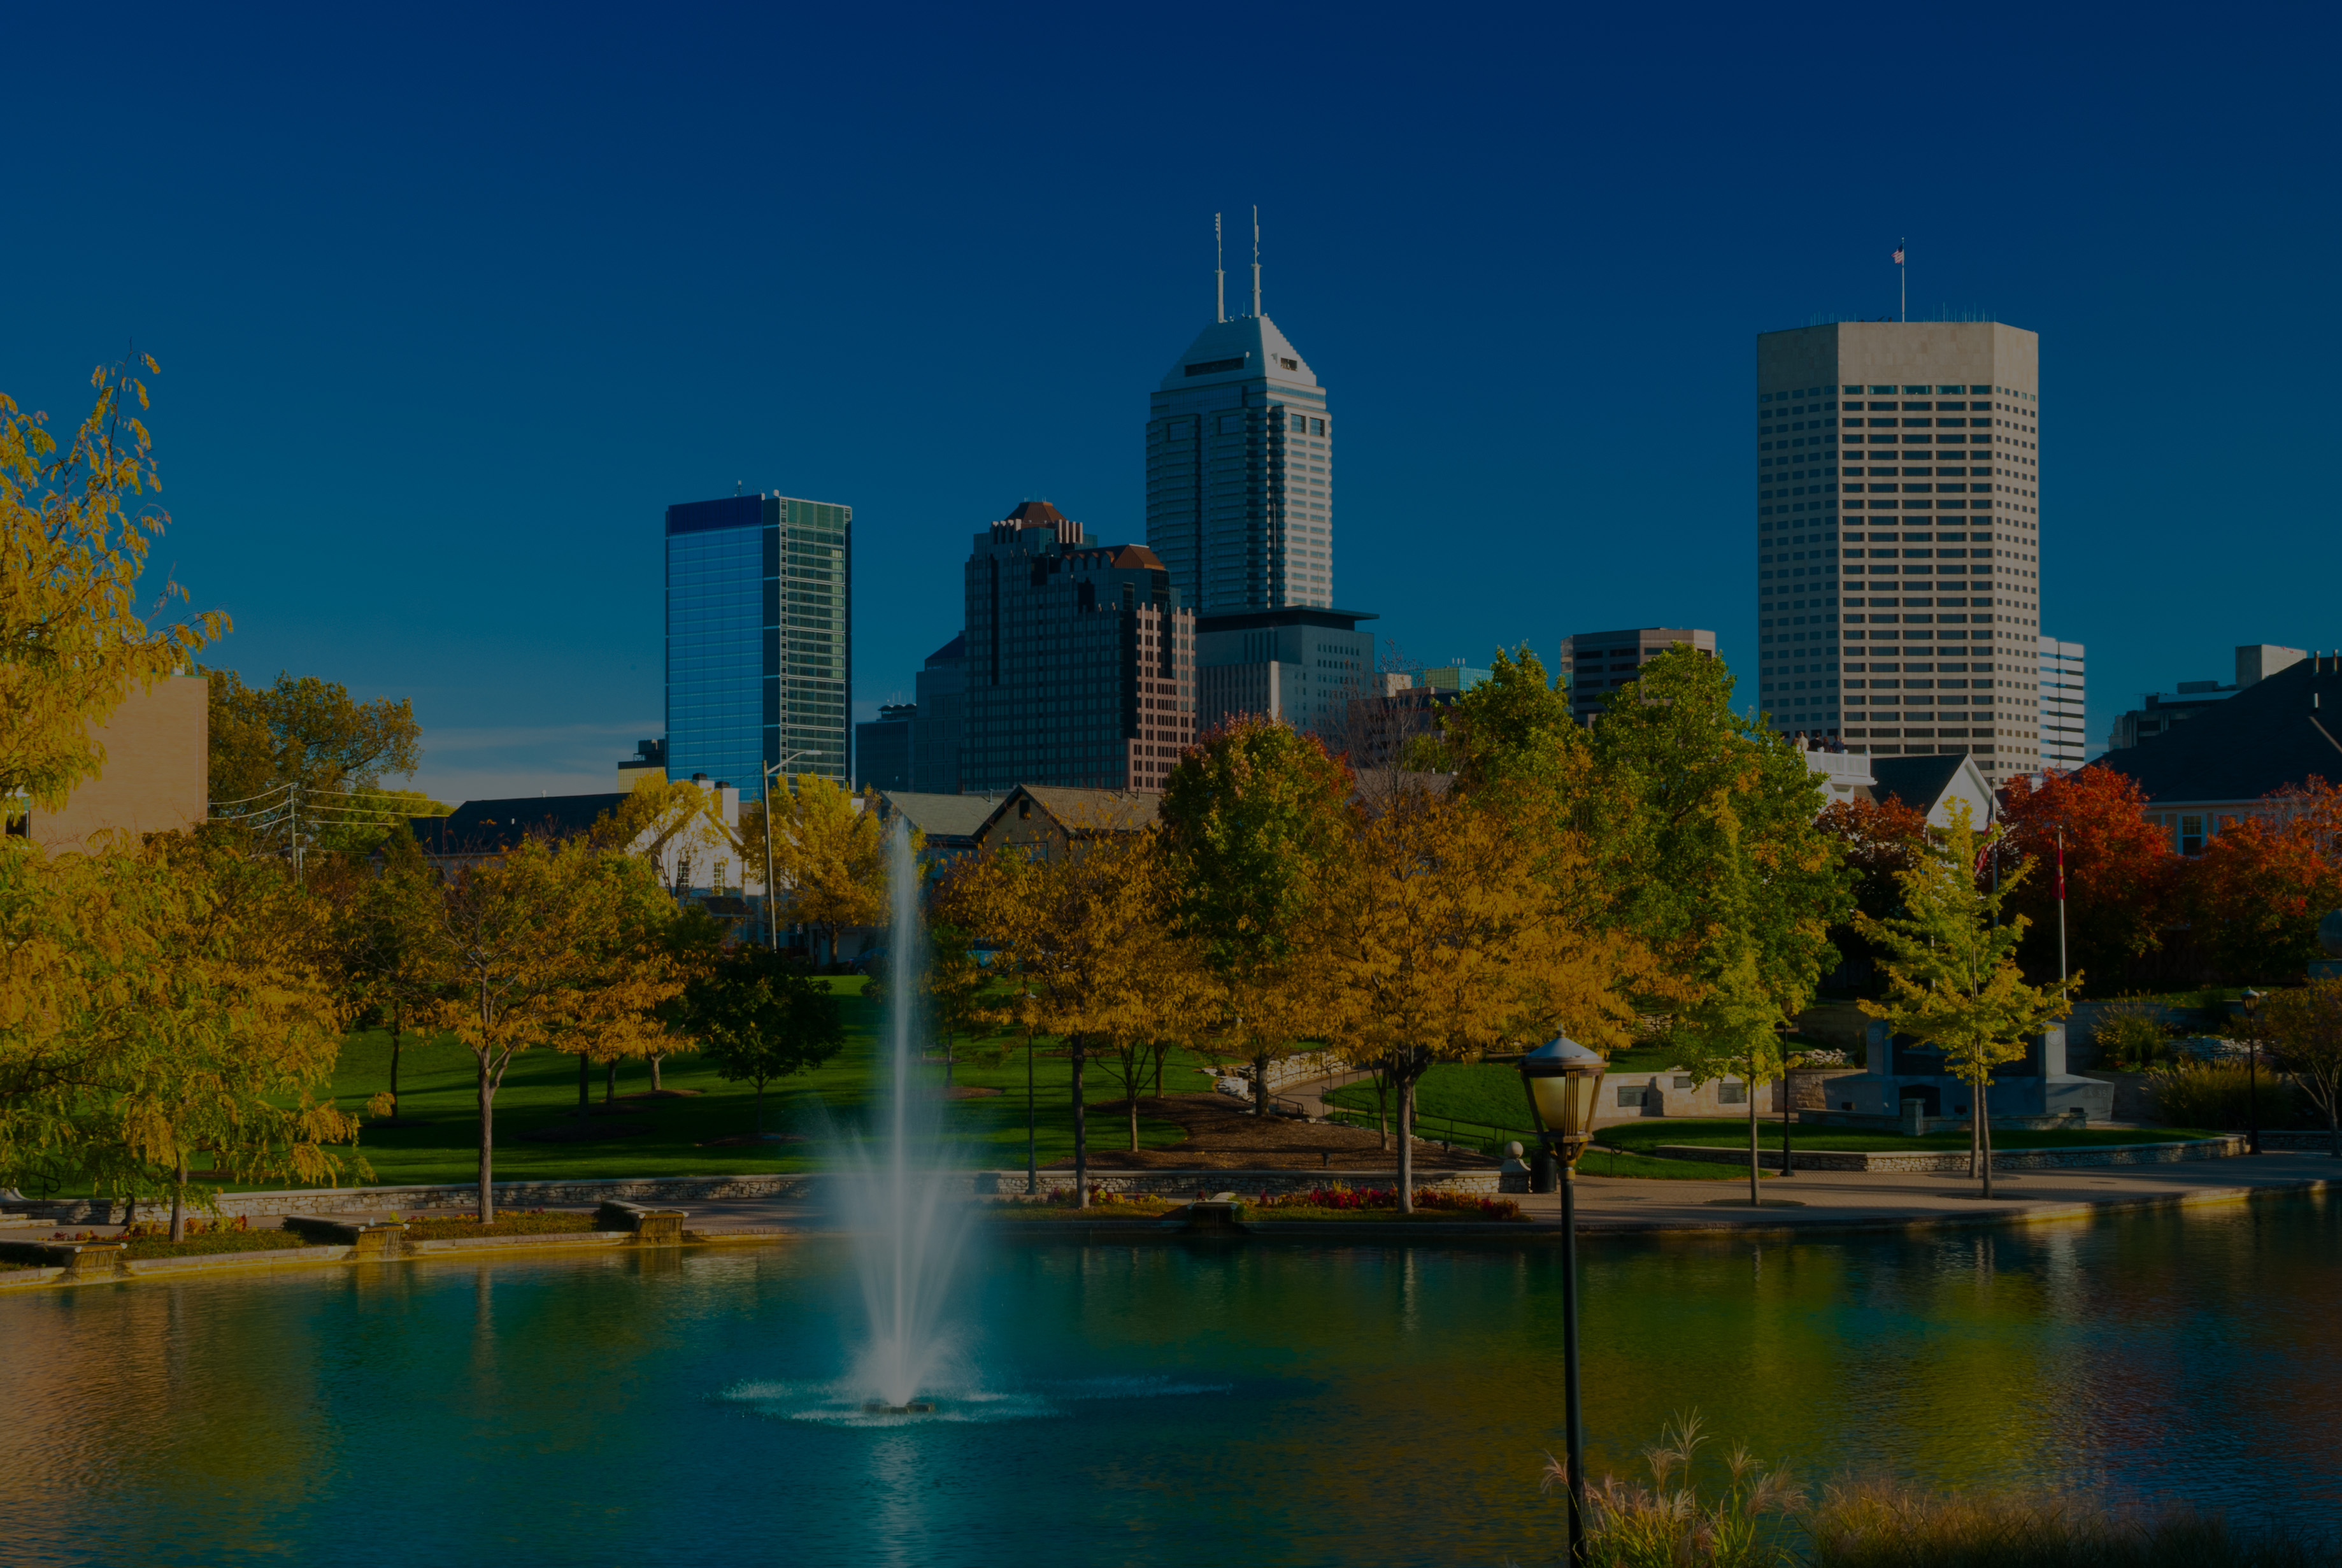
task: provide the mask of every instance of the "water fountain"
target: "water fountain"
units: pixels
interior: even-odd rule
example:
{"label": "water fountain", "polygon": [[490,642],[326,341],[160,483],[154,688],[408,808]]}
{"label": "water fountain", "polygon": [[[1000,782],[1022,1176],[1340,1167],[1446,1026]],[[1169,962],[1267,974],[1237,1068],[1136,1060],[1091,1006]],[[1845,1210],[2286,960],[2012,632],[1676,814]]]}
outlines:
{"label": "water fountain", "polygon": [[871,1394],[861,1404],[866,1414],[896,1415],[932,1413],[934,1401],[921,1398],[946,1373],[956,1347],[945,1309],[971,1217],[969,1201],[943,1146],[941,1102],[929,1094],[918,1071],[919,981],[924,970],[924,934],[920,919],[918,870],[907,824],[898,818],[888,840],[890,905],[886,1096],[876,1143],[864,1141],[858,1167],[845,1183],[870,1338],[855,1378]]}

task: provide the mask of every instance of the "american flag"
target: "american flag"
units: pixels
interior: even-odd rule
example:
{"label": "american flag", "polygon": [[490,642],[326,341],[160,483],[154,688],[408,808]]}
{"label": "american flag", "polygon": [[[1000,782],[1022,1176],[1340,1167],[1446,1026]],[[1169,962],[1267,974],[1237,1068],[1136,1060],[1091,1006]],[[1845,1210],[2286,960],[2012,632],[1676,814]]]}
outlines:
{"label": "american flag", "polygon": [[1895,265],[1905,265],[1906,254],[1904,249],[1898,247],[1892,254],[1892,260]]}

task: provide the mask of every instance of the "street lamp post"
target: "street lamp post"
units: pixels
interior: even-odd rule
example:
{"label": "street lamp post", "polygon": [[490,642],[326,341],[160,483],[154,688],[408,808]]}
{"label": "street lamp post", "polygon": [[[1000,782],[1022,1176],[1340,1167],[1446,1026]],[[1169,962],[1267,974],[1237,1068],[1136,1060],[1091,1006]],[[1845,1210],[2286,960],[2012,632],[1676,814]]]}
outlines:
{"label": "street lamp post", "polygon": [[772,842],[772,781],[777,771],[807,754],[800,751],[764,766],[762,774],[766,872],[764,914],[767,931],[769,950],[777,953],[777,924],[773,916],[776,899]]}
{"label": "street lamp post", "polygon": [[1586,1504],[1582,1422],[1575,1201],[1575,1166],[1590,1140],[1599,1084],[1606,1066],[1601,1055],[1559,1034],[1554,1040],[1524,1056],[1520,1067],[1526,1091],[1545,1145],[1559,1165],[1562,1229],[1566,1485],[1569,1496],[1568,1560],[1573,1568],[1580,1568],[1586,1558]]}
{"label": "street lamp post", "polygon": [[2247,987],[2243,994],[2242,999],[2246,1013],[2248,1039],[2248,1153],[2257,1155],[2263,1152],[2257,1110],[2257,1059],[2261,1031],[2259,1014],[2264,994]]}

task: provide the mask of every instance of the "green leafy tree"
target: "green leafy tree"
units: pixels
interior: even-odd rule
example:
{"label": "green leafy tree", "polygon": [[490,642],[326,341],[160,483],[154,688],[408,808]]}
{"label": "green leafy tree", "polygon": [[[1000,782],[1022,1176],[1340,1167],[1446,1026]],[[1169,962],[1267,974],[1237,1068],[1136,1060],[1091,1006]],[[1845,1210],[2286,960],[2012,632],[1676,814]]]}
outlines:
{"label": "green leafy tree", "polygon": [[352,1012],[379,1021],[391,1038],[387,1114],[396,1119],[404,1040],[417,1015],[426,1011],[445,983],[445,974],[430,938],[438,902],[437,878],[410,833],[387,835],[375,856],[335,855],[309,879],[310,892],[326,913],[326,941]]}
{"label": "green leafy tree", "polygon": [[682,1028],[695,1039],[726,1081],[752,1083],[756,1092],[756,1132],[764,1132],[763,1097],[768,1082],[818,1066],[836,1054],[845,1040],[837,1003],[826,981],[813,980],[794,962],[764,947],[740,946],[726,952],[707,973],[690,983],[683,996]]}
{"label": "green leafy tree", "polygon": [[1781,1039],[1787,1022],[1779,998],[1766,982],[1752,942],[1736,941],[1728,934],[1716,944],[1719,954],[1711,964],[1705,993],[1688,1010],[1674,1034],[1675,1042],[1686,1048],[1683,1066],[1697,1083],[1738,1074],[1744,1086],[1748,1121],[1749,1203],[1761,1203],[1758,1151],[1758,1102],[1761,1086],[1784,1079],[1789,1064]]}
{"label": "green leafy tree", "polygon": [[1602,860],[1601,892],[1613,918],[1705,988],[1746,959],[1755,964],[1760,984],[1786,1017],[1807,1004],[1822,976],[1838,962],[1827,932],[1851,910],[1850,878],[1817,821],[1827,794],[1797,746],[1731,710],[1732,679],[1720,660],[1678,646],[1648,661],[1632,684],[1610,694],[1590,735],[1588,773],[1569,785],[1582,823]]}
{"label": "green leafy tree", "polygon": [[986,1001],[992,982],[974,950],[971,937],[965,929],[947,921],[936,921],[927,927],[926,964],[922,981],[924,999],[933,1031],[945,1048],[946,1085],[961,1050],[983,1036],[994,1013]]}
{"label": "green leafy tree", "polygon": [[2039,987],[2026,985],[2016,955],[2023,941],[2027,918],[2003,919],[2003,908],[2034,866],[2030,859],[2004,873],[1997,888],[1979,886],[1976,868],[1998,834],[1978,834],[1962,802],[1918,865],[1900,874],[1905,914],[1882,921],[1857,916],[1858,929],[1884,954],[1889,990],[1883,1003],[1862,1002],[1862,1011],[1927,1049],[1941,1052],[1947,1070],[1969,1087],[1973,1155],[1987,1197],[1991,1195],[1991,1154],[1987,1090],[1993,1067],[2025,1056],[2027,1038],[2067,1014],[2081,976]]}
{"label": "green leafy tree", "polygon": [[360,704],[339,684],[282,673],[269,686],[248,686],[233,670],[205,671],[209,685],[209,793],[228,815],[255,824],[264,834],[282,832],[325,849],[373,848],[412,816],[447,814],[450,808],[416,791],[384,789],[385,775],[411,774],[421,763],[420,728],[408,700],[385,697]]}
{"label": "green leafy tree", "polygon": [[[134,372],[160,373],[152,357],[94,372],[95,405],[62,454],[41,414],[26,414],[0,393],[0,809],[14,817],[26,805],[60,809],[76,784],[98,774],[105,757],[95,732],[133,691],[183,670],[196,653],[231,629],[223,613],[156,626],[139,612],[140,581],[153,539],[163,534],[169,515],[146,498],[160,489],[150,434],[138,414],[149,406],[146,387]],[[157,605],[187,596],[175,582],[157,594]]]}
{"label": "green leafy tree", "polygon": [[1220,985],[1226,1039],[1254,1064],[1257,1112],[1269,1114],[1268,1063],[1296,1049],[1322,1008],[1311,987],[1318,973],[1308,954],[1319,923],[1314,918],[1326,865],[1347,843],[1350,774],[1316,739],[1283,724],[1246,715],[1218,727],[1182,757],[1166,780],[1160,813],[1166,852],[1176,868],[1175,918]]}

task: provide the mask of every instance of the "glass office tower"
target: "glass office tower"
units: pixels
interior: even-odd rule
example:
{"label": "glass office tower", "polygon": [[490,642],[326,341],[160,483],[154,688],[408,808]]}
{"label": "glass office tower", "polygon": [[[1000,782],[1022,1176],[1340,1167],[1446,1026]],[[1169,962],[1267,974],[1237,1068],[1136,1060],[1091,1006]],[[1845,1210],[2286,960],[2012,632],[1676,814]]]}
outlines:
{"label": "glass office tower", "polygon": [[846,783],[849,777],[851,508],[772,494],[676,504],[666,510],[667,775],[684,779],[697,774],[733,784],[746,798],[760,798],[766,765],[784,762],[788,774],[811,773]]}

